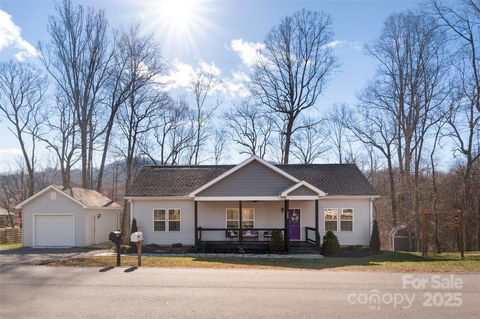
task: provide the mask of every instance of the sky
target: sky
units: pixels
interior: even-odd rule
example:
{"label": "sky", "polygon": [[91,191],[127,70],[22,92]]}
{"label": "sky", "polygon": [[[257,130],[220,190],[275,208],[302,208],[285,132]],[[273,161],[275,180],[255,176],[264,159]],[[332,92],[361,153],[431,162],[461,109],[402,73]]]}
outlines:
{"label": "sky", "polygon": [[[357,94],[375,73],[375,61],[365,54],[364,45],[380,36],[384,20],[392,13],[418,8],[420,2],[412,0],[396,1],[385,0],[381,1],[247,1],[233,0],[229,1],[185,0],[97,0],[93,1],[72,1],[77,4],[104,10],[112,28],[124,28],[133,23],[139,23],[145,33],[153,33],[169,66],[168,78],[172,90],[185,84],[193,70],[199,66],[208,67],[224,80],[225,107],[234,100],[245,94],[244,84],[254,62],[256,49],[261,43],[268,31],[284,17],[304,8],[330,14],[333,22],[334,40],[331,44],[340,63],[340,68],[332,77],[317,103],[318,112],[326,111],[336,103],[355,104]],[[54,14],[55,0],[0,0],[0,61],[16,60],[34,63],[38,62],[37,43],[48,41],[47,25],[48,17]],[[20,154],[18,143],[9,131],[4,119],[0,119],[0,172],[12,167]]]}

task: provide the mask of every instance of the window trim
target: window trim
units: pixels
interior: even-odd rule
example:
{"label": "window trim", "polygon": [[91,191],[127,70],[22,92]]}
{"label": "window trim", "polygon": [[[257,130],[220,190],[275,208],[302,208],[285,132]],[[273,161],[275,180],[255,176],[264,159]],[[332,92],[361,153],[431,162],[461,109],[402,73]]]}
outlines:
{"label": "window trim", "polygon": [[355,212],[354,208],[340,208],[341,211],[346,210],[351,210],[352,212],[352,230],[348,230],[342,231],[341,228],[341,212],[339,212],[339,217],[338,224],[339,232],[347,232],[349,233],[354,232],[355,227],[354,226],[354,218]]}
{"label": "window trim", "polygon": [[[324,218],[323,222],[324,232],[327,232],[326,225],[327,220],[325,218],[325,211],[328,210],[336,210],[336,217],[337,215],[336,224],[337,222],[336,230],[333,232],[341,233],[339,232],[346,233],[350,233],[354,232],[355,228],[355,209],[353,208],[345,208],[331,207],[328,207],[324,208]],[[341,220],[342,222],[341,215],[343,210],[351,210],[352,212],[352,230],[346,230],[342,231],[341,228]]]}
{"label": "window trim", "polygon": [[324,222],[323,224],[324,228],[324,232],[330,231],[328,229],[327,231],[326,223],[327,221],[325,217],[326,213],[326,210],[336,210],[336,221],[335,219],[336,225],[336,230],[333,231],[338,232],[339,216],[339,208],[331,208],[326,207],[328,208],[324,208],[323,220]]}
{"label": "window trim", "polygon": [[[167,208],[153,208],[152,211],[152,232],[156,233],[161,232],[166,233],[168,232],[177,233],[181,232],[182,228],[181,226],[182,222],[182,209],[180,208],[176,208],[171,207]],[[170,231],[169,226],[169,220],[170,222],[169,215],[169,210],[178,210],[180,213],[180,217],[178,221],[180,222],[180,230],[178,231]],[[155,231],[154,224],[155,220],[154,218],[155,210],[165,210],[165,230],[163,231],[159,230]]]}
{"label": "window trim", "polygon": [[[239,211],[239,208],[231,207],[227,207],[225,210],[225,228],[229,229],[228,228],[228,210],[235,210]],[[256,219],[256,208],[254,207],[242,207],[242,210],[247,209],[253,209],[254,215],[253,224],[253,228],[251,229],[255,229]],[[239,220],[240,218],[240,214],[239,217],[238,222],[239,224],[239,228],[240,226]],[[243,219],[242,217],[242,221],[244,221]],[[231,219],[230,221],[232,221]],[[251,221],[250,219],[249,221]]]}

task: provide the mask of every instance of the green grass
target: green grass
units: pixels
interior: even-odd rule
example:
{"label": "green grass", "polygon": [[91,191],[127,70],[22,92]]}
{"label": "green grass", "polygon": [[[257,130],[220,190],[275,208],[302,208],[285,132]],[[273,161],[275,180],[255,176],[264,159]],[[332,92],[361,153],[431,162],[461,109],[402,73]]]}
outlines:
{"label": "green grass", "polygon": [[[308,259],[292,258],[284,259],[262,258],[224,257],[169,257],[145,256],[142,260],[143,266],[152,267],[211,268],[244,268],[267,269],[292,269],[333,270],[378,271],[405,272],[480,272],[480,252],[466,253],[464,260],[459,259],[459,253],[446,253],[439,255],[431,255],[425,258],[416,253],[404,252],[387,252],[382,254],[357,258],[333,257],[318,259]],[[102,267],[115,266],[115,257],[100,257],[76,258],[53,263],[53,265],[72,266],[91,266]],[[122,266],[136,266],[136,257],[122,257]]]}
{"label": "green grass", "polygon": [[0,251],[9,250],[20,248],[22,247],[22,243],[14,243],[12,244],[0,244]]}

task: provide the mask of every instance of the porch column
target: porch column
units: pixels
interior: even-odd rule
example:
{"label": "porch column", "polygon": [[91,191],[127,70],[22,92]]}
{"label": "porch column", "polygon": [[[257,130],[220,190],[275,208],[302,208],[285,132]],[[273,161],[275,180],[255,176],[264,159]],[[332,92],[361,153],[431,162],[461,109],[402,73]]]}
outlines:
{"label": "porch column", "polygon": [[198,243],[198,208],[198,202],[196,201],[194,201],[194,221],[195,243],[195,247]]}
{"label": "porch column", "polygon": [[289,204],[289,200],[285,200],[284,203],[284,238],[285,252],[288,253],[289,231],[288,228],[288,216]]}
{"label": "porch column", "polygon": [[316,242],[319,248],[320,248],[321,244],[320,242],[319,227],[319,201],[317,198],[315,201],[315,229],[316,233],[315,238],[316,236]]}
{"label": "porch column", "polygon": [[243,240],[243,226],[242,228],[243,218],[242,214],[243,210],[243,205],[242,201],[239,201],[239,241],[242,242]]}

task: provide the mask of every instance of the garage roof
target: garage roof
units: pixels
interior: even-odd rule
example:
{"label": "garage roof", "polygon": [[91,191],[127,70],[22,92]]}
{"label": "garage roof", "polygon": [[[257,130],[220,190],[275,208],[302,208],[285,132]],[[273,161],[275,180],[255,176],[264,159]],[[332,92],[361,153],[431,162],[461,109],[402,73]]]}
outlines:
{"label": "garage roof", "polygon": [[85,208],[93,208],[97,209],[102,208],[121,208],[121,206],[107,197],[100,193],[95,190],[75,187],[64,188],[60,186],[54,185],[50,185],[32,196],[21,203],[17,205],[17,208],[22,208],[26,204],[49,190],[55,190],[73,200]]}

